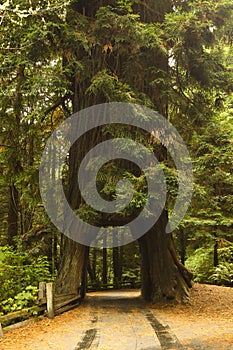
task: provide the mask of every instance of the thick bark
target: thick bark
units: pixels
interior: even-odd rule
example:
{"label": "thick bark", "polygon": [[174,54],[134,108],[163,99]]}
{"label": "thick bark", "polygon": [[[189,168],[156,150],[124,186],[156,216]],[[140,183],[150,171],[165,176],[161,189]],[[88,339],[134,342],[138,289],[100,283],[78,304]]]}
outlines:
{"label": "thick bark", "polygon": [[177,302],[187,302],[189,299],[189,289],[191,286],[192,273],[183,266],[179,261],[176,255],[174,244],[171,234],[164,233],[167,223],[167,214],[164,210],[159,219],[149,232],[139,239],[142,261],[142,269],[141,273],[142,283],[142,295],[145,300],[155,301],[160,300],[173,300]]}
{"label": "thick bark", "polygon": [[[72,96],[73,112],[94,104],[106,102],[104,96],[100,95],[90,96],[85,93],[90,84],[91,80],[98,72],[100,68],[109,70],[121,80],[149,97],[161,114],[167,117],[168,105],[168,96],[164,93],[166,89],[165,82],[156,84],[150,84],[168,71],[168,58],[159,48],[149,49],[137,57],[132,58],[136,62],[140,58],[140,66],[145,68],[136,75],[131,74],[134,68],[134,62],[130,61],[132,66],[128,75],[123,68],[129,57],[109,55],[109,59],[103,55],[102,49],[96,46],[92,51],[92,56],[77,47],[74,53],[78,61],[88,59],[89,66],[93,66],[90,76],[83,80],[71,74],[68,78],[72,86]],[[147,300],[164,300],[187,301],[189,297],[189,290],[192,274],[178,261],[171,235],[164,232],[167,224],[167,215],[165,210],[152,229],[139,240],[142,259],[142,295]],[[65,238],[61,267],[57,281],[58,292],[77,292],[86,270],[86,247]],[[97,129],[96,133],[84,135],[78,145],[71,149],[69,160],[70,164],[70,186],[68,192],[69,203],[73,209],[79,208],[82,203],[76,179],[78,166],[83,157],[95,144],[104,141],[104,136]],[[148,0],[137,8],[142,20],[146,22],[162,21],[166,12],[172,11],[172,4],[170,0],[156,2],[152,0]],[[75,11],[83,14],[94,20],[96,11],[100,5],[110,5],[112,1],[74,1],[71,6],[73,11],[68,12],[67,20],[75,25]],[[157,158],[163,161],[166,157],[166,151],[161,144],[158,150]],[[120,222],[116,219],[117,225],[125,224],[125,222]],[[116,267],[116,275],[119,275],[119,269]],[[64,58],[64,66],[68,59]],[[110,224],[114,226],[114,219]],[[100,224],[104,224],[104,220]]]}
{"label": "thick bark", "polygon": [[70,239],[65,237],[64,240],[63,256],[62,256],[60,268],[57,279],[56,284],[56,289],[59,294],[73,293],[75,294],[79,292],[81,287],[83,271],[85,263],[86,255],[86,249],[88,248],[75,242]]}

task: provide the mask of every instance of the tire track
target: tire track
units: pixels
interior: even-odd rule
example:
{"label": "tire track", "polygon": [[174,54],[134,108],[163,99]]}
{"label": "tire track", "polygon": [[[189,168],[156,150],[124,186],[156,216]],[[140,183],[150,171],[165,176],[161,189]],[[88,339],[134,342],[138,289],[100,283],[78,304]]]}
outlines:
{"label": "tire track", "polygon": [[[78,343],[73,350],[83,350],[90,349],[92,345],[92,344],[95,339],[97,335],[98,330],[95,326],[95,328],[91,328],[85,331],[84,335],[80,342],[78,342]],[[95,316],[94,317],[91,321],[92,324],[96,324],[98,320],[98,318],[99,317]]]}
{"label": "tire track", "polygon": [[[109,331],[106,332],[106,326],[115,325],[116,321],[122,326],[125,332],[124,322],[126,321],[125,326],[130,326],[133,334],[130,337],[127,332],[126,338],[128,338],[130,350],[137,349],[157,350],[160,349],[166,350],[173,349],[186,350],[183,346],[169,326],[164,324],[150,311],[146,313],[143,309],[138,315],[134,315],[134,311],[131,307],[131,305],[126,305],[121,299],[121,303],[117,302],[107,301],[105,299],[105,305],[100,309],[98,303],[93,303],[92,310],[94,309],[94,314],[90,324],[84,332],[81,339],[73,349],[74,350],[95,350],[104,345],[108,346],[115,349],[116,341],[119,339],[115,339],[115,344],[109,336]],[[120,333],[118,327],[115,328],[116,334],[114,335],[122,336],[121,343],[122,348],[126,349],[125,341],[126,341],[124,332]],[[146,331],[146,325],[152,327],[153,331],[151,329],[149,337]],[[144,326],[140,325],[140,313],[141,315],[141,322],[144,318]],[[117,310],[117,314],[112,312],[111,308]],[[96,324],[99,320],[99,316],[101,321],[97,328]],[[118,312],[120,317],[117,316]],[[142,335],[145,330],[144,336]],[[112,330],[114,332],[114,326]],[[153,339],[153,333],[155,338]],[[114,318],[114,313],[115,315],[115,321]]]}
{"label": "tire track", "polygon": [[161,346],[161,348],[165,350],[172,349],[180,349],[185,350],[185,349],[176,336],[171,330],[169,326],[167,325],[163,325],[151,312],[146,314],[146,316],[151,325],[155,332],[160,342]]}

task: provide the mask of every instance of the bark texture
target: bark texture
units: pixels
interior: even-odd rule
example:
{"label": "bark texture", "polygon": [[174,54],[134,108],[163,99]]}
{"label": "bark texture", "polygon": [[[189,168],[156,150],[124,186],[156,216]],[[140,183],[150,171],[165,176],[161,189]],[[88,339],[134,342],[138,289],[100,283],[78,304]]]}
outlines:
{"label": "bark texture", "polygon": [[[104,93],[89,95],[85,93],[90,85],[92,78],[100,71],[106,69],[123,82],[132,87],[135,91],[139,91],[148,96],[154,105],[156,110],[166,117],[168,112],[168,96],[163,92],[167,90],[162,78],[168,68],[168,57],[158,48],[144,48],[139,56],[132,56],[129,50],[121,50],[104,54],[102,46],[94,45],[91,50],[91,55],[78,47],[73,52],[78,62],[84,62],[91,69],[84,80],[75,74],[68,74],[67,79],[71,82],[73,113],[92,105],[99,103],[110,102]],[[164,232],[167,222],[167,214],[165,210],[153,228],[139,240],[142,259],[142,294],[145,300],[174,300],[179,302],[188,300],[192,274],[178,260],[171,235]],[[85,279],[87,263],[87,248],[65,238],[61,267],[57,281],[58,292],[76,292]],[[98,129],[93,133],[86,133],[71,150],[69,159],[70,165],[70,185],[67,196],[72,209],[78,209],[82,203],[78,187],[77,178],[78,165],[86,153],[95,145],[105,140],[106,136]],[[135,7],[135,12],[140,14],[141,20],[145,22],[162,22],[166,13],[172,10],[172,0],[160,1],[148,0]],[[111,5],[116,5],[116,1],[100,1],[91,0],[87,1],[73,1],[67,15],[67,20],[72,28],[75,24],[75,12],[84,15],[92,23],[95,19],[96,12],[100,6]],[[166,151],[162,145],[158,145],[156,152],[157,158],[162,161],[166,159]],[[68,58],[64,54],[64,66],[69,65]],[[152,84],[153,80],[159,80],[161,74],[162,83]],[[115,217],[116,225],[123,225],[127,222],[119,222]],[[114,43],[115,39],[110,36],[108,41]],[[103,216],[100,226],[105,224]],[[110,225],[115,226],[113,217]],[[107,41],[103,39],[102,45],[106,45]],[[126,69],[126,62],[131,69]],[[107,36],[111,33],[106,31]],[[135,70],[136,74],[132,74]]]}
{"label": "bark texture", "polygon": [[142,261],[141,269],[142,287],[142,295],[144,299],[149,301],[168,300],[172,300],[178,302],[187,302],[189,299],[189,289],[191,286],[192,273],[184,267],[178,259],[176,253],[173,240],[171,234],[164,233],[168,220],[166,211],[163,211],[159,219],[153,227],[142,237],[138,240],[140,248]]}
{"label": "bark texture", "polygon": [[85,273],[84,269],[87,265],[86,253],[87,247],[79,244],[68,238],[64,238],[64,246],[63,253],[60,265],[60,268],[56,282],[56,289],[59,294],[73,293],[75,294],[79,292],[83,293],[82,288],[83,290],[82,284],[83,274]]}

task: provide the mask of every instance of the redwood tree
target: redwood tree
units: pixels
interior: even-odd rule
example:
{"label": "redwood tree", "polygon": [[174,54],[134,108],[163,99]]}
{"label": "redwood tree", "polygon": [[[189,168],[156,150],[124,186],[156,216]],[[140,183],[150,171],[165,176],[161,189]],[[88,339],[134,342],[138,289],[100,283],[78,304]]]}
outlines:
{"label": "redwood tree", "polygon": [[[114,101],[134,102],[148,106],[158,111],[165,117],[170,118],[177,112],[184,121],[196,122],[200,114],[207,116],[211,109],[210,95],[215,93],[219,64],[211,58],[211,46],[215,38],[214,26],[222,27],[220,7],[211,1],[203,5],[199,2],[174,1],[170,0],[160,1],[149,0],[142,2],[109,0],[95,1],[72,1],[67,10],[65,29],[60,35],[63,55],[64,76],[69,86],[68,100],[72,102],[72,113],[95,104]],[[178,259],[171,234],[166,234],[165,230],[168,220],[168,211],[164,209],[158,221],[139,241],[142,259],[142,295],[147,300],[155,300],[162,299],[180,301],[188,301],[191,284],[192,273],[185,268]],[[57,281],[58,292],[77,291],[82,281],[85,289],[87,253],[88,248],[65,238],[61,266]],[[67,189],[67,197],[73,210],[86,209],[76,182],[78,167],[85,154],[99,142],[118,134],[116,129],[112,134],[98,128],[81,137],[71,149],[69,159],[69,185]],[[152,147],[158,159],[167,164],[172,162],[163,146],[155,142]],[[111,225],[125,224],[125,218],[107,217]],[[106,225],[106,217],[97,220],[100,227]],[[144,135],[147,141],[151,146],[151,140],[148,135]],[[129,169],[137,172],[134,166],[129,163]],[[122,163],[118,162],[116,167],[121,168]],[[222,6],[225,11],[227,5],[223,2]],[[133,135],[137,131],[127,130]],[[167,209],[171,208],[168,200]],[[196,7],[194,12],[193,7],[194,2]],[[91,215],[87,220],[92,221]]]}
{"label": "redwood tree", "polygon": [[[25,2],[14,0],[3,2],[0,7],[1,24],[0,47],[1,62],[0,79],[1,83],[0,126],[0,163],[2,211],[1,240],[14,245],[19,234],[27,234],[31,237],[39,232],[44,235],[52,229],[40,203],[37,176],[42,149],[52,130],[69,115],[89,106],[104,102],[116,101],[133,102],[144,105],[158,111],[175,125],[187,144],[191,145],[196,159],[196,178],[201,187],[192,204],[190,226],[185,226],[185,236],[190,237],[198,225],[207,231],[218,224],[218,229],[213,232],[215,243],[219,240],[219,226],[224,226],[223,233],[229,235],[231,202],[227,197],[230,191],[231,151],[224,138],[216,149],[215,134],[219,136],[219,113],[221,108],[223,121],[230,117],[231,99],[225,108],[229,111],[229,116],[225,117],[224,98],[232,93],[232,66],[230,56],[232,52],[232,0],[189,1],[183,0],[70,0],[64,1],[58,0]],[[103,167],[97,185],[106,200],[114,198],[113,180],[131,172],[138,195],[123,216],[99,216],[86,206],[80,194],[77,182],[77,170],[83,157],[93,146],[106,139],[125,135],[141,141],[152,149],[166,171],[168,187],[166,208],[153,228],[139,240],[142,259],[142,292],[145,299],[161,299],[187,300],[191,275],[177,259],[171,235],[164,234],[168,213],[172,211],[177,192],[174,165],[170,156],[158,142],[146,134],[140,135],[139,130],[117,127],[110,129],[99,128],[84,135],[72,148],[64,172],[64,185],[70,205],[90,222],[103,226],[124,224],[138,213],[143,206],[145,184],[142,173],[132,164],[120,160]],[[60,271],[57,280],[58,292],[76,292],[82,283],[85,294],[88,248],[72,241],[62,235]],[[222,127],[222,132],[229,128],[230,118]],[[219,208],[224,209],[225,215],[219,215]],[[52,250],[56,251],[56,240],[52,238],[54,242]],[[205,220],[206,213],[214,220]]]}
{"label": "redwood tree", "polygon": [[[68,9],[67,18],[67,26],[69,34],[63,60],[64,69],[68,67],[67,79],[70,83],[73,112],[97,103],[102,103],[116,100],[121,101],[134,101],[151,106],[167,117],[168,99],[164,93],[168,71],[168,56],[161,39],[160,34],[161,28],[156,33],[156,25],[151,24],[155,22],[159,23],[163,21],[166,12],[172,11],[172,1],[155,2],[150,0],[144,5],[136,5],[132,7],[129,2],[122,3],[115,1],[84,1],[74,1]],[[177,259],[171,235],[165,234],[165,229],[168,219],[165,209],[158,221],[152,229],[139,240],[142,258],[142,295],[148,300],[163,298],[179,300],[188,299],[191,275]],[[59,292],[77,291],[86,273],[86,247],[65,238],[61,266],[57,281],[57,287]],[[73,209],[81,208],[82,200],[76,182],[78,165],[88,150],[107,136],[99,129],[83,137],[72,147],[69,158],[70,170],[69,187],[67,197]],[[154,148],[161,160],[166,159],[166,152],[161,145]],[[132,71],[139,72],[136,76]],[[114,219],[110,218],[112,224]]]}

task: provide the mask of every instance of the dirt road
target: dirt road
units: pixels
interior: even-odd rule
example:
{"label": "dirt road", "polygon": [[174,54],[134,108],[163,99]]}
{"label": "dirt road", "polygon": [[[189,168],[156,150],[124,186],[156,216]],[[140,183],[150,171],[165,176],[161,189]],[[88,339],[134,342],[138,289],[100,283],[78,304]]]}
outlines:
{"label": "dirt road", "polygon": [[158,307],[144,302],[140,297],[140,291],[110,291],[104,292],[90,293],[87,298],[80,307],[65,314],[59,316],[52,320],[47,319],[27,326],[23,329],[14,331],[6,334],[6,338],[0,343],[0,349],[9,350],[47,350],[51,349],[58,350],[145,350],[168,349],[221,349],[228,350],[233,349],[233,333],[232,320],[204,318],[197,315],[183,312],[179,309]]}

